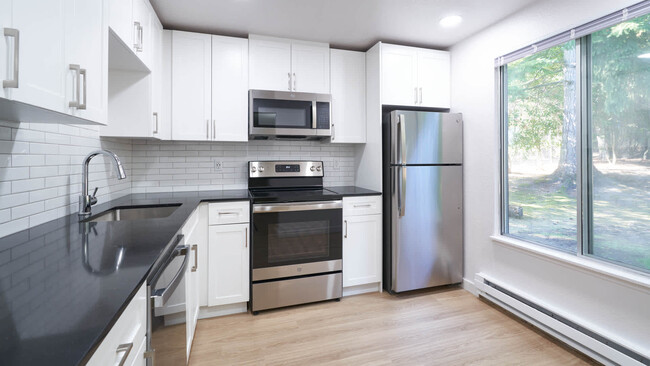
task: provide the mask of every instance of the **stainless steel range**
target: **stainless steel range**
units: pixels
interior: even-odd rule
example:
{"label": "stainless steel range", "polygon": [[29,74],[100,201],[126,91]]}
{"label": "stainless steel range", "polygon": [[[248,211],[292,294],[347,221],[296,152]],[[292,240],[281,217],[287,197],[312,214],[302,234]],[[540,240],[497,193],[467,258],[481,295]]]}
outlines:
{"label": "stainless steel range", "polygon": [[251,308],[254,315],[263,310],[299,304],[340,298],[342,293],[342,197],[338,194],[323,188],[323,161],[249,161],[249,189],[253,202],[252,208],[251,279]]}

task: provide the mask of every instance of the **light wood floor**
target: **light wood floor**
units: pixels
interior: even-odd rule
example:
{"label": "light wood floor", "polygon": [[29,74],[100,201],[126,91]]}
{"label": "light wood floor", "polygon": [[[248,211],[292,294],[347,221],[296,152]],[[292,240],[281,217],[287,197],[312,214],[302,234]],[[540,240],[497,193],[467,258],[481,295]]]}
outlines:
{"label": "light wood floor", "polygon": [[461,289],[454,288],[440,291],[415,294],[398,297],[375,293],[343,298],[341,302],[325,302],[263,312],[259,315],[243,314],[200,320],[197,327],[190,362],[190,366],[211,365],[466,365],[580,365],[596,364],[593,360],[570,350],[563,345],[503,311]]}

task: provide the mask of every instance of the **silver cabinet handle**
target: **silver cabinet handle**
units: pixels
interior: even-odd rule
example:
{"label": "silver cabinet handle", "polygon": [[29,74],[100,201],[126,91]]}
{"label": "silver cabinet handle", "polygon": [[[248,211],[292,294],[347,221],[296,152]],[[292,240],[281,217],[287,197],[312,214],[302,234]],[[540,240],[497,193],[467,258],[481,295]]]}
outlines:
{"label": "silver cabinet handle", "polygon": [[333,122],[331,125],[331,140],[335,140],[335,125]]}
{"label": "silver cabinet handle", "polygon": [[69,70],[71,70],[75,72],[76,76],[75,75],[76,81],[76,97],[74,101],[69,102],[69,107],[72,108],[78,108],[80,105],[80,95],[81,83],[80,78],[81,80],[80,71],[81,69],[79,65],[75,64],[70,64],[69,66]]}
{"label": "silver cabinet handle", "polygon": [[195,244],[191,246],[191,250],[195,251],[194,264],[193,268],[192,266],[191,268],[191,272],[196,272],[198,268],[198,246],[199,245]]}
{"label": "silver cabinet handle", "polygon": [[419,104],[422,104],[422,87],[420,87],[419,90]]}
{"label": "silver cabinet handle", "polygon": [[344,238],[348,238],[348,224],[347,220],[344,220],[345,227],[345,231]]}
{"label": "silver cabinet handle", "polygon": [[356,208],[363,207],[371,207],[371,204],[358,204],[360,205],[358,205],[356,204],[352,206]]}
{"label": "silver cabinet handle", "polygon": [[3,88],[19,88],[19,54],[20,46],[19,48],[20,37],[20,33],[18,29],[10,28],[4,28],[4,37],[14,37],[13,74],[13,78],[9,80],[3,80]]}
{"label": "silver cabinet handle", "polygon": [[206,120],[206,139],[209,140],[210,138],[210,124],[209,120]]}
{"label": "silver cabinet handle", "polygon": [[155,120],[155,127],[153,131],[153,134],[158,134],[159,132],[159,121],[158,114],[157,112],[153,112],[153,116]]}
{"label": "silver cabinet handle", "polygon": [[247,248],[248,240],[248,227],[246,227],[245,230],[245,248]]}
{"label": "silver cabinet handle", "polygon": [[76,108],[80,110],[85,110],[87,106],[87,70],[82,68],[79,72],[80,76],[83,76],[84,83],[83,84],[83,102],[82,104],[80,100],[79,102],[79,106]]}
{"label": "silver cabinet handle", "polygon": [[292,80],[291,79],[291,73],[288,73],[288,90],[291,91]]}
{"label": "silver cabinet handle", "polygon": [[133,347],[133,342],[126,344],[121,344],[117,347],[116,352],[117,353],[124,352],[124,354],[120,359],[119,366],[123,366],[124,365],[129,354]]}
{"label": "silver cabinet handle", "polygon": [[237,215],[240,213],[236,212],[218,212],[218,215]]}
{"label": "silver cabinet handle", "polygon": [[416,87],[415,86],[414,91],[415,99],[414,104],[418,104],[418,88]]}
{"label": "silver cabinet handle", "polygon": [[212,123],[212,139],[216,139],[216,120],[213,120]]}
{"label": "silver cabinet handle", "polygon": [[295,73],[293,73],[293,91],[297,91],[296,82],[297,78]]}
{"label": "silver cabinet handle", "polygon": [[143,48],[143,28],[141,25],[141,23],[136,21],[134,24],[136,35],[135,33],[136,40],[134,43],[134,49],[138,52],[142,52]]}

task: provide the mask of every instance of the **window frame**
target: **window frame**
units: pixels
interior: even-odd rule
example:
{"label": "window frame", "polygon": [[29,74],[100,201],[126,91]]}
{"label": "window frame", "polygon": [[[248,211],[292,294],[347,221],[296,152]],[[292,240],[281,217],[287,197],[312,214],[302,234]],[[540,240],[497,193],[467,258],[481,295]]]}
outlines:
{"label": "window frame", "polygon": [[[592,136],[591,75],[592,69],[591,46],[591,33],[595,32],[650,13],[650,0],[637,5],[644,10],[629,19],[625,16],[620,21],[603,26],[579,37],[567,39],[558,35],[549,39],[543,49],[538,49],[535,45],[514,52],[510,55],[500,57],[495,60],[495,78],[500,137],[499,154],[499,232],[501,236],[543,247],[561,253],[567,253],[576,257],[611,265],[626,271],[649,277],[650,269],[643,268],[593,255],[593,201]],[[528,56],[545,49],[560,45],[575,39],[576,63],[576,173],[576,241],[577,247],[575,252],[564,250],[509,233],[509,198],[508,161],[508,93],[507,67],[509,63]],[[589,22],[584,28],[594,28]],[[600,19],[612,17],[611,14]],[[523,54],[524,49],[530,50]],[[512,54],[518,54],[514,59]],[[624,8],[623,14],[627,13]]]}

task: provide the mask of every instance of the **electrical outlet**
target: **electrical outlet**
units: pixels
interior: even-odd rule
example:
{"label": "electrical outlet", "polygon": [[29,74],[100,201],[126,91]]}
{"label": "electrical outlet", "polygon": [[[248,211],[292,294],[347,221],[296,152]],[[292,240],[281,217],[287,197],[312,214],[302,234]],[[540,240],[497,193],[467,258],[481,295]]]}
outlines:
{"label": "electrical outlet", "polygon": [[334,159],[333,161],[333,165],[332,170],[340,170],[340,161],[338,159]]}
{"label": "electrical outlet", "polygon": [[214,170],[217,172],[219,172],[223,170],[223,161],[218,160],[214,160]]}

